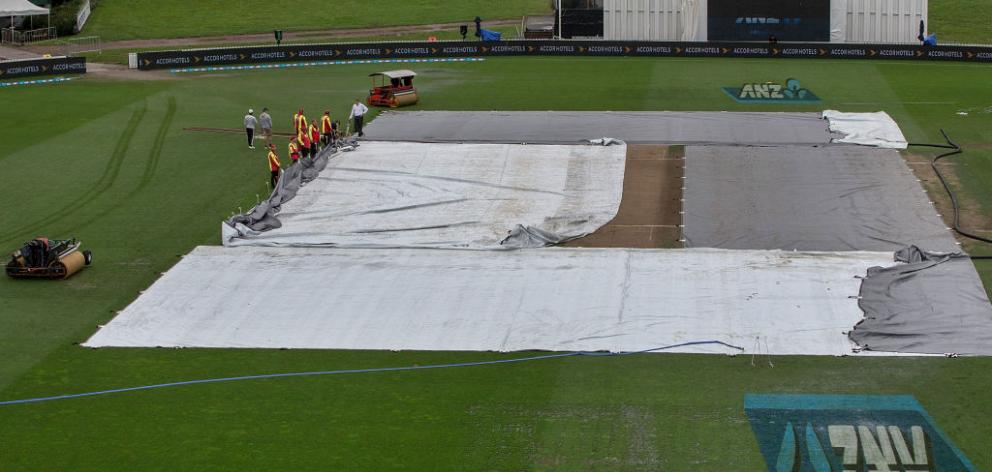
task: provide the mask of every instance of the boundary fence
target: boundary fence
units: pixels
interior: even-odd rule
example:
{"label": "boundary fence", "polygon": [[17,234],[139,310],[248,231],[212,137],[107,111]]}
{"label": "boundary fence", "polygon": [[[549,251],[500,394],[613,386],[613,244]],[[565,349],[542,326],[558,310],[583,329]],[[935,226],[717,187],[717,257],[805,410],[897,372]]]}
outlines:
{"label": "boundary fence", "polygon": [[252,64],[322,60],[466,57],[531,56],[708,57],[785,58],[892,60],[925,60],[979,62],[992,63],[992,47],[976,46],[939,46],[812,43],[785,43],[773,45],[756,43],[608,41],[557,41],[522,40],[497,42],[401,42],[237,47],[131,53],[131,66],[142,70],[198,67],[215,65]]}
{"label": "boundary fence", "polygon": [[54,58],[32,59],[25,60],[5,61],[0,62],[0,81],[32,76],[42,76],[72,74],[80,74],[86,72],[86,61],[85,57],[56,57]]}

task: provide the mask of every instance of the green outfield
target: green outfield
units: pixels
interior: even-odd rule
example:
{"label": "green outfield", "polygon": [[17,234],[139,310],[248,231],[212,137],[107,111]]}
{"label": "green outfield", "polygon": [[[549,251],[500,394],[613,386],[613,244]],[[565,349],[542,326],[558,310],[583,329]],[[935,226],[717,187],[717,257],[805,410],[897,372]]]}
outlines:
{"label": "green outfield", "polygon": [[[82,34],[100,36],[105,41],[128,39],[196,37],[269,32],[277,28],[288,31],[334,29],[463,22],[469,24],[476,15],[486,20],[519,19],[525,15],[550,14],[550,3],[546,0],[501,0],[497,2],[481,0],[463,0],[456,2],[437,2],[428,0],[392,1],[341,0],[328,4],[301,0],[285,0],[278,2],[259,0],[242,0],[235,5],[221,0],[191,2],[175,0],[103,0],[94,8],[92,17]],[[148,15],[134,15],[136,11],[148,12]]]}
{"label": "green outfield", "polygon": [[[128,469],[297,470],[763,470],[765,465],[742,409],[745,393],[877,393],[914,395],[980,470],[992,470],[990,381],[992,358],[765,358],[659,354],[612,358],[570,358],[536,363],[399,373],[285,379],[202,385],[26,405],[0,406],[0,470]],[[243,135],[184,131],[191,127],[240,128],[246,108],[271,107],[278,132],[290,128],[290,113],[303,104],[312,115],[327,108],[343,119],[351,101],[365,92],[368,74],[390,65],[342,65],[310,68],[180,75],[167,80],[103,81],[90,77],[56,85],[0,88],[6,120],[0,131],[0,196],[0,250],[6,252],[37,235],[78,236],[95,255],[94,265],[65,282],[0,281],[0,400],[245,374],[411,365],[522,357],[528,353],[409,352],[163,349],[86,349],[78,346],[196,245],[219,244],[220,221],[264,196],[268,174],[262,150],[248,151]],[[992,66],[960,63],[712,59],[559,58],[494,58],[482,62],[415,64],[422,101],[414,109],[463,110],[581,110],[888,111],[912,142],[938,142],[942,127],[967,150],[954,167],[965,202],[987,222],[992,203]],[[780,81],[793,76],[824,101],[819,105],[738,105],[720,89],[746,82]],[[992,261],[976,261],[984,281],[992,287]],[[992,253],[982,246],[968,246],[974,254]]]}
{"label": "green outfield", "polygon": [[931,0],[929,4],[930,22],[929,31],[936,32],[940,41],[947,42],[971,44],[992,44],[992,2],[981,0]]}
{"label": "green outfield", "polygon": [[[344,38],[326,37],[310,37],[305,40],[295,41],[283,41],[281,45],[325,43],[344,43],[398,41],[426,41],[431,35],[441,41],[452,40],[460,40],[461,36],[457,30],[447,30],[443,31],[362,36],[357,36]],[[160,47],[149,47],[147,48],[119,48],[107,49],[79,54],[86,57],[88,61],[124,65],[128,65],[128,53],[158,51],[164,49]],[[504,38],[516,38],[518,26],[504,27],[487,28],[493,31],[500,32]],[[216,48],[242,46],[250,45],[243,42],[236,42],[232,41],[206,46],[199,46],[190,48]],[[250,43],[254,45],[273,45],[274,41]]]}

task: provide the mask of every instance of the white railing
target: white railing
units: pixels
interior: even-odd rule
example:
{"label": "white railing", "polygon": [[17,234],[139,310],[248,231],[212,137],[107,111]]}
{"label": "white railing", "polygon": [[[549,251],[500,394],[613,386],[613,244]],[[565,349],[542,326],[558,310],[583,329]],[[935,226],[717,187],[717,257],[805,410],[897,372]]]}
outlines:
{"label": "white railing", "polygon": [[47,27],[38,29],[21,31],[11,28],[7,28],[0,30],[0,43],[6,43],[18,45],[22,45],[45,40],[57,38],[56,28],[52,27]]}
{"label": "white railing", "polygon": [[83,37],[75,37],[67,38],[62,42],[63,56],[69,56],[89,52],[102,52],[102,45],[100,36],[87,36]]}

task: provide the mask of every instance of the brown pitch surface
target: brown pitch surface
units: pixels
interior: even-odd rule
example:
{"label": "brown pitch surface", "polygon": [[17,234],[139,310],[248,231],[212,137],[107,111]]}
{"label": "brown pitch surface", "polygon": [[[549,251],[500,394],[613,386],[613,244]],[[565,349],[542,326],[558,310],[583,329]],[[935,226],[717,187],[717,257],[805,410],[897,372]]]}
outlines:
{"label": "brown pitch surface", "polygon": [[621,204],[615,218],[592,234],[563,244],[567,247],[681,248],[680,235],[682,189],[685,163],[683,146],[646,145],[628,145]]}

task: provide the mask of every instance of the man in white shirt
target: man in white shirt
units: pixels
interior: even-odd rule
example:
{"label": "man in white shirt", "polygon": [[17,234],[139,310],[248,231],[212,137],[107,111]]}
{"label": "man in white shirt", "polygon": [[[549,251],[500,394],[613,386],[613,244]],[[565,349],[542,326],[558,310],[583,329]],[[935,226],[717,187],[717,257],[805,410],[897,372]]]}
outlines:
{"label": "man in white shirt", "polygon": [[263,108],[263,110],[259,117],[259,123],[261,127],[262,131],[263,138],[266,140],[267,144],[271,144],[272,132],[272,118],[268,112],[268,108]]}
{"label": "man in white shirt", "polygon": [[247,114],[244,118],[244,124],[248,141],[249,149],[255,149],[253,143],[254,135],[254,131],[257,124],[257,119],[253,114],[253,110],[249,109]]}
{"label": "man in white shirt", "polygon": [[360,99],[356,99],[350,113],[349,118],[353,120],[356,134],[360,137],[364,136],[363,129],[364,114],[368,112],[368,108],[362,103]]}

